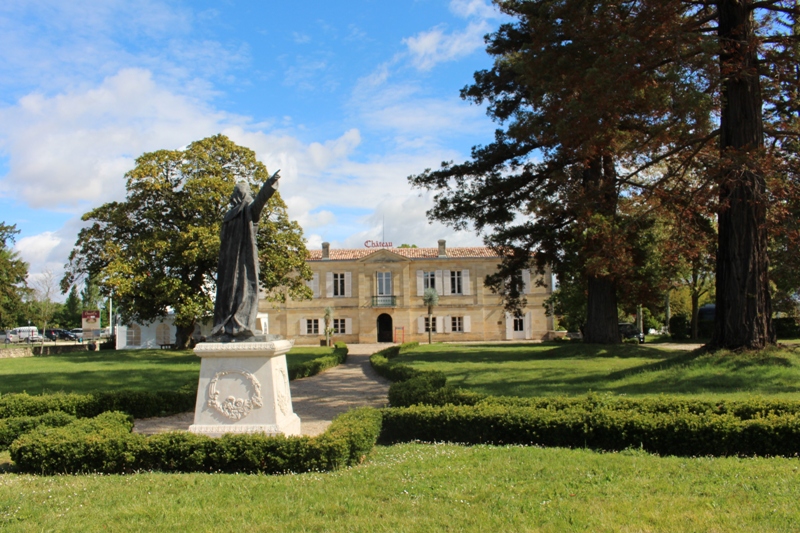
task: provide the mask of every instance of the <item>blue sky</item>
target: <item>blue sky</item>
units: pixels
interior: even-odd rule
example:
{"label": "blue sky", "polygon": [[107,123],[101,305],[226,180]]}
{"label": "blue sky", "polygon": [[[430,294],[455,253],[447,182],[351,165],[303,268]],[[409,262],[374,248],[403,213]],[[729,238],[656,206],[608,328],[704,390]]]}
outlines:
{"label": "blue sky", "polygon": [[459,90],[472,80],[472,72],[491,66],[482,38],[502,21],[488,0],[194,1],[124,0],[4,0],[0,5],[0,199],[0,221],[16,224],[21,233],[15,248],[31,266],[32,278],[47,269],[59,276],[81,226],[80,214],[105,202],[124,198],[124,174],[142,152],[176,148],[220,132],[253,149],[270,170],[282,169],[281,191],[292,217],[300,222],[311,249],[328,240],[334,247],[361,247],[366,239],[381,240],[383,219],[388,242],[433,246],[442,237],[451,245],[479,245],[480,238],[427,222],[425,212],[431,205],[430,195],[410,188],[405,177],[448,160],[465,160],[472,146],[490,141],[495,127],[481,108],[459,99]]}

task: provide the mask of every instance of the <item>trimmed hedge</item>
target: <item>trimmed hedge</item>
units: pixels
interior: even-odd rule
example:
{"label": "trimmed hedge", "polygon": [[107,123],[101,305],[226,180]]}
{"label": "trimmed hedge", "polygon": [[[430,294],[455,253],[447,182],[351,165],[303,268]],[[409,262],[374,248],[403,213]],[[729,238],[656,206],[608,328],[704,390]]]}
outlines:
{"label": "trimmed hedge", "polygon": [[335,346],[332,354],[323,356],[309,361],[288,367],[289,380],[292,380],[312,376],[338,365],[346,362],[348,351],[347,345],[342,342],[336,342]]}
{"label": "trimmed hedge", "polygon": [[75,416],[59,411],[55,411],[39,416],[30,416],[9,418],[0,420],[0,451],[6,450],[11,443],[21,435],[26,433],[38,427],[59,427],[67,425],[76,420]]}
{"label": "trimmed hedge", "polygon": [[189,411],[194,408],[196,399],[196,388],[187,386],[178,391],[157,391],[149,392],[124,390],[108,392],[95,392],[86,394],[60,393],[33,396],[26,393],[17,393],[0,396],[0,419],[24,416],[37,416],[56,411],[67,413],[79,418],[93,417],[108,411],[122,411],[138,418],[143,418],[169,415]]}
{"label": "trimmed hedge", "polygon": [[793,456],[800,453],[800,401],[780,400],[757,397],[745,400],[727,400],[713,401],[671,396],[644,398],[621,397],[608,394],[592,394],[576,397],[495,397],[448,386],[443,373],[421,371],[391,360],[403,351],[398,348],[387,355],[386,349],[370,359],[380,374],[395,381],[389,389],[390,408],[383,411],[384,421],[380,442],[388,443],[418,440],[427,441],[447,441],[464,443],[529,444],[548,446],[589,447],[604,450],[620,450],[629,447],[640,447],[654,453],[681,455],[771,455]]}
{"label": "trimmed hedge", "polygon": [[457,442],[467,444],[489,443],[591,448],[612,451],[635,447],[663,455],[700,456],[704,455],[723,456],[735,455],[742,456],[796,456],[800,451],[800,414],[771,415],[744,420],[728,414],[677,412],[647,413],[608,409],[587,410],[576,407],[561,409],[510,406],[486,403],[475,406],[415,406],[407,408],[388,408],[383,410],[383,426],[379,442],[387,444],[412,440]]}
{"label": "trimmed hedge", "polygon": [[10,447],[11,456],[20,471],[45,474],[96,472],[119,473],[141,470],[158,470],[168,472],[220,472],[277,473],[335,469],[357,464],[374,446],[381,429],[381,412],[370,407],[348,412],[336,418],[326,432],[316,437],[271,437],[254,434],[229,434],[217,439],[185,432],[165,433],[148,437],[131,432],[132,422],[128,416],[121,413],[105,413],[93,419],[80,419],[64,427],[35,429],[15,440]]}

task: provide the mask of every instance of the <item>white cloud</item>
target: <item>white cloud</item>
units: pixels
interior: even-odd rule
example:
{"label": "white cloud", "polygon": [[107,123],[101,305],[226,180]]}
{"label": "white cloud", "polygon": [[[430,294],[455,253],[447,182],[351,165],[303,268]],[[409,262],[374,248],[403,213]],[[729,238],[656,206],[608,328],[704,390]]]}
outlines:
{"label": "white cloud", "polygon": [[449,7],[452,13],[463,18],[476,17],[482,19],[491,19],[499,16],[498,10],[490,3],[488,3],[484,0],[451,0]]}
{"label": "white cloud", "polygon": [[417,69],[425,71],[430,70],[439,63],[457,60],[471,54],[475,51],[484,47],[483,37],[491,28],[486,21],[470,22],[464,30],[450,33],[446,33],[443,26],[438,26],[430,30],[420,33],[415,36],[403,39],[412,57],[412,62]]}
{"label": "white cloud", "polygon": [[351,248],[360,248],[367,239],[383,241],[391,242],[396,247],[402,244],[414,244],[422,248],[436,247],[439,239],[445,239],[448,246],[482,246],[482,240],[473,232],[462,231],[458,232],[438,222],[428,222],[425,212],[433,206],[432,195],[412,193],[384,199],[376,207],[374,213],[365,218],[364,223],[368,228],[348,237],[341,242],[337,242],[336,246]]}
{"label": "white cloud", "polygon": [[146,151],[167,148],[175,148],[197,139],[219,132],[223,123],[232,123],[244,119],[210,109],[202,103],[170,91],[158,85],[149,72],[141,69],[126,69],[106,79],[96,88],[48,97],[38,94],[24,96],[16,106],[0,109],[0,147],[9,157],[9,172],[0,183],[0,195],[17,197],[33,207],[74,207],[80,204],[94,205],[111,198],[119,197],[124,189],[123,174],[133,166],[135,157]]}

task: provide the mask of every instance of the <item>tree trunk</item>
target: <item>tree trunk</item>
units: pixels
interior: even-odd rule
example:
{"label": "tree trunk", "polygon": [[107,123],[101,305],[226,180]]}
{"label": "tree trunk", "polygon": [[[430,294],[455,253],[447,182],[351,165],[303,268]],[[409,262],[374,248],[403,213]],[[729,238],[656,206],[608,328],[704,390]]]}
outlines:
{"label": "tree trunk", "polygon": [[691,320],[691,334],[690,338],[694,340],[698,339],[699,333],[699,327],[698,323],[699,315],[699,295],[696,291],[692,291],[691,296],[692,313]]}
{"label": "tree trunk", "polygon": [[588,281],[587,321],[584,331],[584,342],[591,343],[610,344],[619,343],[620,339],[617,308],[616,291],[615,285],[608,278],[590,277]]}
{"label": "tree trunk", "polygon": [[665,296],[665,328],[666,334],[670,334],[670,327],[669,325],[671,316],[670,299],[670,290],[668,289]]}
{"label": "tree trunk", "polygon": [[188,349],[193,347],[193,341],[192,336],[196,325],[192,324],[188,326],[176,326],[176,349]]}
{"label": "tree trunk", "polygon": [[[587,321],[584,333],[584,342],[591,343],[612,344],[621,342],[619,331],[616,292],[616,286],[614,280],[607,276],[597,276],[589,274],[587,292]],[[583,185],[588,197],[592,199],[594,211],[610,218],[616,215],[618,195],[613,155],[604,155],[593,158],[585,167]],[[603,242],[599,246],[590,244],[587,254],[602,253]]]}
{"label": "tree trunk", "polygon": [[712,348],[741,348],[760,349],[776,342],[771,320],[771,306],[768,281],[768,258],[767,253],[765,180],[759,163],[763,146],[762,99],[758,74],[751,0],[718,0],[719,15],[720,65],[723,77],[720,125],[721,174],[719,178],[720,209],[718,217],[718,237],[715,328],[711,344]]}

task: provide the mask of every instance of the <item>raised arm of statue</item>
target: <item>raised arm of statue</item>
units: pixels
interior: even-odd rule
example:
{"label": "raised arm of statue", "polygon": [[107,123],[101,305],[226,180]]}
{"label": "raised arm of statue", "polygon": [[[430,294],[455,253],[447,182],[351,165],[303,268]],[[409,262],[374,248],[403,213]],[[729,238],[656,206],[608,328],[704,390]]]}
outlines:
{"label": "raised arm of statue", "polygon": [[250,206],[251,215],[254,222],[258,222],[260,218],[261,212],[269,199],[274,194],[277,189],[276,185],[280,177],[279,173],[280,169],[272,175],[262,187]]}

